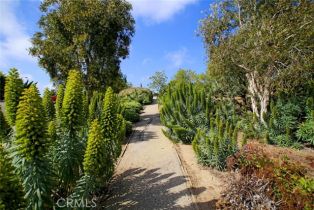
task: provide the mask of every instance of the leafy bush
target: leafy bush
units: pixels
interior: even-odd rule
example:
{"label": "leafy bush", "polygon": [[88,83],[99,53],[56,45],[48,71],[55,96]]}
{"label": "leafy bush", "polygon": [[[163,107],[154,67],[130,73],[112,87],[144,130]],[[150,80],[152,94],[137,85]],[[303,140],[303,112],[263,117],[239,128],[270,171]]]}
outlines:
{"label": "leafy bush", "polygon": [[21,182],[20,181],[14,172],[14,168],[11,164],[11,160],[8,156],[1,143],[0,144],[0,202],[3,206],[2,210],[3,209],[12,210],[22,209],[25,205],[24,194]]}
{"label": "leafy bush", "polygon": [[129,100],[134,100],[142,104],[151,104],[153,100],[153,96],[152,92],[148,89],[144,88],[128,88],[121,91],[120,90],[119,96],[122,98]]}
{"label": "leafy bush", "polygon": [[276,103],[272,102],[270,107],[271,113],[269,119],[268,130],[270,143],[279,145],[280,146],[296,146],[297,140],[295,134],[298,124],[298,120],[301,110],[299,106],[291,101],[285,102],[283,100],[279,99]]}
{"label": "leafy bush", "polygon": [[141,105],[142,104],[134,100],[130,100],[132,101],[126,101],[122,103],[122,109],[133,109],[138,113],[140,113],[143,108],[143,106]]}
{"label": "leafy bush", "polygon": [[307,100],[306,113],[307,113],[306,120],[306,121],[299,125],[299,129],[297,131],[296,136],[301,140],[304,142],[306,142],[310,143],[313,147],[314,143],[314,101],[313,97],[312,97]]}
{"label": "leafy bush", "polygon": [[226,161],[227,157],[234,154],[237,150],[237,129],[233,129],[232,125],[227,123],[224,125],[221,119],[214,121],[212,118],[211,123],[211,129],[207,132],[199,129],[192,143],[194,151],[195,151],[200,162],[204,164],[221,170],[225,169],[226,165]]}
{"label": "leafy bush", "polygon": [[163,97],[161,98],[162,106],[160,112],[160,116],[162,123],[168,128],[163,132],[173,140],[181,141],[185,143],[191,143],[198,129],[205,129],[209,127],[209,117],[211,105],[208,99],[206,101],[205,92],[197,89],[191,84],[182,84],[177,88],[173,89],[170,87],[168,87],[167,92],[163,94]]}
{"label": "leafy bush", "polygon": [[138,122],[140,120],[140,116],[136,110],[134,109],[126,108],[128,109],[124,109],[123,111],[123,115],[124,119],[126,119],[128,121],[134,122]]}
{"label": "leafy bush", "polygon": [[6,117],[10,126],[14,126],[15,124],[17,108],[19,103],[19,99],[22,94],[23,88],[23,82],[21,78],[20,77],[18,70],[14,68],[11,68],[6,78],[5,87],[5,111]]}
{"label": "leafy bush", "polygon": [[132,122],[128,121],[126,121],[126,134],[127,136],[131,134],[132,132]]}
{"label": "leafy bush", "polygon": [[32,85],[24,91],[19,103],[16,118],[16,138],[13,143],[12,154],[14,165],[23,181],[23,186],[26,193],[25,198],[27,201],[27,209],[45,209],[50,202],[51,173],[50,169],[51,169],[49,162],[45,155],[47,151],[47,141],[46,128],[45,115],[40,96],[38,90],[35,85]]}
{"label": "leafy bush", "polygon": [[122,114],[123,116],[127,121],[136,122],[140,120],[140,116],[139,114],[143,107],[142,106],[139,102],[133,100],[131,101],[127,101],[123,102],[121,106],[122,110]]}

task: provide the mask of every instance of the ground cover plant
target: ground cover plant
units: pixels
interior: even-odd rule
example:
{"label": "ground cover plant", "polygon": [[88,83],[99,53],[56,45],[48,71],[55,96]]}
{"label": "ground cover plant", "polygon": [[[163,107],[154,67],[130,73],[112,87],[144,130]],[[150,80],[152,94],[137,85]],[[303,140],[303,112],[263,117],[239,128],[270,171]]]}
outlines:
{"label": "ground cover plant", "polygon": [[235,179],[223,195],[222,198],[218,204],[219,209],[229,209],[236,206],[240,209],[253,209],[257,208],[274,209],[312,209],[313,207],[314,180],[304,167],[284,156],[274,158],[265,153],[265,148],[257,144],[248,144],[234,156],[228,159],[228,166],[229,170],[239,170],[241,176],[237,181]]}

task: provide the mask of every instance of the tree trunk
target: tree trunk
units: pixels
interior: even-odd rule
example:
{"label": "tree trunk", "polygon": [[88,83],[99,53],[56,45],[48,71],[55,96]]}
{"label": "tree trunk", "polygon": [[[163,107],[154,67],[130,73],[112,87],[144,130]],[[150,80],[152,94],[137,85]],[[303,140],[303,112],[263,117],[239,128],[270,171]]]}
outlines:
{"label": "tree trunk", "polygon": [[269,99],[270,95],[269,92],[270,80],[264,81],[259,81],[257,77],[257,73],[255,71],[247,73],[246,72],[246,76],[248,81],[248,90],[250,94],[251,104],[252,109],[253,113],[257,116],[264,125],[267,126],[267,124],[265,121],[264,117],[268,110]]}

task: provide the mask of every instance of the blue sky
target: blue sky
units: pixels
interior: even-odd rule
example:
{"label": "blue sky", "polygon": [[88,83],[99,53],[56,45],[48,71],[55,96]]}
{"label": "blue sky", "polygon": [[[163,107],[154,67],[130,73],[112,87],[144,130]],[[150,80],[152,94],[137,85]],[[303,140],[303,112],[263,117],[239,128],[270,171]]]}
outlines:
{"label": "blue sky", "polygon": [[[122,72],[126,75],[129,82],[136,86],[142,85],[145,86],[149,83],[149,78],[155,71],[164,70],[170,79],[179,68],[192,69],[199,73],[206,71],[206,56],[203,44],[201,38],[195,34],[199,24],[199,20],[205,16],[203,12],[208,11],[211,0],[129,0],[133,6],[133,12],[136,22],[136,32],[131,45],[130,55],[127,59],[123,60],[121,66]],[[51,87],[49,76],[37,64],[37,60],[29,55],[26,49],[31,46],[30,39],[33,33],[39,30],[37,24],[41,14],[39,10],[40,0],[0,0],[0,68],[3,72],[7,73],[10,68],[14,67],[18,69],[24,79],[28,79],[38,82],[38,86],[41,91],[46,87]]]}

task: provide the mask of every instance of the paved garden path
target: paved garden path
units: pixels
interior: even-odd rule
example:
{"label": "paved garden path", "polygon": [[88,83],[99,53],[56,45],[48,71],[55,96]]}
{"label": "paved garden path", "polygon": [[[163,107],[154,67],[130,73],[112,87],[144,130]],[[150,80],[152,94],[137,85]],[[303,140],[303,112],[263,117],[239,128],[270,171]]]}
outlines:
{"label": "paved garden path", "polygon": [[123,155],[118,164],[114,178],[109,187],[109,197],[104,204],[105,209],[195,209],[192,197],[190,193],[191,191],[179,158],[174,147],[173,143],[168,140],[162,133],[157,103],[151,105],[145,106],[144,112],[141,116],[141,121],[135,125],[135,131],[130,138],[129,144],[126,147]]}

